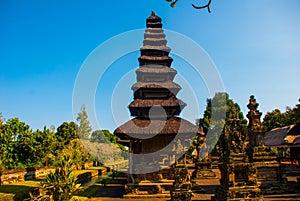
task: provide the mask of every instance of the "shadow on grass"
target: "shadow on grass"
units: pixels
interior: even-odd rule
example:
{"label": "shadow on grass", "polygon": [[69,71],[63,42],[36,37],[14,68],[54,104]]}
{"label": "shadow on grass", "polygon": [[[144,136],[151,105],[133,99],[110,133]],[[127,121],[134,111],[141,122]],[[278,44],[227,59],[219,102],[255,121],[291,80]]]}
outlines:
{"label": "shadow on grass", "polygon": [[[20,185],[3,185],[5,186],[0,186],[0,193],[3,195],[0,195],[0,201],[5,200],[10,201],[8,200],[18,201],[22,201],[26,198],[29,198],[29,192],[39,191],[37,187],[32,187]],[[8,195],[5,195],[6,194]]]}
{"label": "shadow on grass", "polygon": [[76,193],[75,196],[78,196],[82,197],[89,198],[100,188],[102,188],[98,185],[92,185],[94,186],[90,186],[83,191]]}

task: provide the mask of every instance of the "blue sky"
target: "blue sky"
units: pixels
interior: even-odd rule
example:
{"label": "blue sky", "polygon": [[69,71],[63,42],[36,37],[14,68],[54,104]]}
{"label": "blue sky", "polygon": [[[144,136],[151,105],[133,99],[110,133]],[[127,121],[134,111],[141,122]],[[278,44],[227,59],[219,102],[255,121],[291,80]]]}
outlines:
{"label": "blue sky", "polygon": [[[99,45],[114,36],[132,30],[145,28],[145,20],[153,9],[163,20],[163,25],[165,29],[176,31],[187,36],[199,44],[209,55],[216,65],[224,84],[225,89],[233,100],[239,103],[244,113],[248,112],[246,107],[250,95],[254,94],[260,104],[259,108],[264,114],[276,108],[284,110],[286,106],[294,107],[300,97],[300,37],[300,2],[296,0],[257,0],[239,1],[229,0],[223,1],[213,0],[210,14],[205,10],[196,10],[191,7],[191,3],[200,3],[205,1],[194,1],[180,0],[174,9],[170,8],[169,4],[163,0],[102,1],[19,1],[1,0],[0,5],[0,66],[1,70],[0,79],[0,110],[5,118],[18,117],[30,125],[34,129],[52,125],[59,126],[62,122],[74,120],[72,108],[72,95],[76,77],[83,63],[91,52]],[[101,127],[112,131],[119,122],[112,118],[110,107],[105,105],[103,101],[111,102],[111,94],[116,84],[110,77],[118,78],[137,67],[138,52],[134,52],[119,59],[111,66],[106,75],[100,83],[102,91],[97,91],[95,99],[95,106],[98,120],[102,120]],[[184,79],[191,83],[198,100],[199,111],[203,111],[209,94],[202,81],[194,82],[189,80],[187,63],[176,57],[173,66]],[[198,115],[192,109],[187,107],[184,116],[193,122]],[[131,101],[132,95],[119,101],[126,105]],[[189,103],[189,97],[185,96],[183,88],[180,98]],[[135,83],[134,76],[128,76],[126,83]],[[128,40],[119,45],[128,45]],[[129,119],[128,110],[124,109]],[[129,88],[127,94],[131,93]]]}

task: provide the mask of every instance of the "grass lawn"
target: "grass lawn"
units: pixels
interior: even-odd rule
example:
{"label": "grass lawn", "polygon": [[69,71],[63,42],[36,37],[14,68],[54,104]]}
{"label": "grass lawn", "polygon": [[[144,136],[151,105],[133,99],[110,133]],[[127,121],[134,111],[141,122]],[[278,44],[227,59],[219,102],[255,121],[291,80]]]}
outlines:
{"label": "grass lawn", "polygon": [[3,201],[23,201],[24,198],[29,197],[29,192],[31,192],[38,188],[39,186],[40,181],[26,181],[24,182],[17,183],[6,185],[0,186],[0,200]]}
{"label": "grass lawn", "polygon": [[[23,201],[23,199],[29,197],[29,192],[32,192],[38,188],[41,180],[36,180],[32,181],[27,181],[5,185],[0,186],[0,201]],[[91,196],[102,184],[98,183],[96,183],[93,185],[88,187],[83,191],[76,194],[76,197],[81,200],[84,200]],[[99,169],[103,169],[103,167],[92,167],[92,168],[84,170],[75,170],[74,173],[76,176],[84,174],[88,174],[97,175]]]}

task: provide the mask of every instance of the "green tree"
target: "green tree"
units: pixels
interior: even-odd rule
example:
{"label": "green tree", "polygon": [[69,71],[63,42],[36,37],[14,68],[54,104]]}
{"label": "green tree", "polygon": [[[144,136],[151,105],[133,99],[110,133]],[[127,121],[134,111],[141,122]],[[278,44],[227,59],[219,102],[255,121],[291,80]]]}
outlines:
{"label": "green tree", "polygon": [[[229,117],[230,113],[232,107],[235,107],[237,113],[243,124],[247,122],[241,110],[239,105],[232,100],[227,93],[216,93],[212,99],[207,99],[207,104],[206,108],[204,112],[203,118],[196,120],[196,124],[203,129],[206,136],[205,142],[203,149],[211,150],[213,149],[212,153],[220,155],[219,151],[220,143],[219,139],[221,136],[225,123],[225,119]],[[211,146],[216,145],[213,147]]]}
{"label": "green tree", "polygon": [[10,151],[7,156],[9,161],[11,161],[8,166],[8,168],[13,168],[24,167],[30,160],[28,155],[27,155],[29,150],[31,149],[32,141],[35,140],[31,137],[33,137],[32,133],[33,133],[29,126],[25,122],[21,122],[18,118],[12,118],[7,120],[5,128],[5,132],[7,137],[11,139],[10,146]]}
{"label": "green tree", "polygon": [[269,129],[267,130],[271,130],[275,128],[282,127],[287,125],[286,116],[284,113],[280,113],[282,112],[278,109],[276,109],[271,112],[268,112],[263,119],[263,124]]}
{"label": "green tree", "polygon": [[85,105],[84,104],[81,108],[80,112],[78,114],[77,121],[79,122],[78,133],[79,137],[82,139],[88,139],[90,134],[92,130],[92,128],[88,119],[88,114],[87,114]]}
{"label": "green tree", "polygon": [[58,155],[57,160],[60,161],[64,160],[65,156],[66,157],[70,158],[77,169],[80,169],[91,157],[89,153],[86,149],[83,142],[87,140],[73,139],[69,144],[64,147]]}
{"label": "green tree", "polygon": [[91,135],[90,141],[93,142],[104,143],[108,143],[110,140],[110,135],[108,139],[107,137],[107,133],[106,135],[105,132],[102,130],[95,130],[97,131],[93,131]]}
{"label": "green tree", "polygon": [[9,168],[9,164],[13,163],[13,140],[11,135],[8,131],[8,127],[4,122],[1,115],[0,122],[0,172]]}
{"label": "green tree", "polygon": [[78,127],[76,123],[74,122],[63,122],[57,129],[56,136],[59,142],[61,143],[61,147],[63,147],[65,145],[69,144],[71,140],[78,138]]}
{"label": "green tree", "polygon": [[[275,128],[278,128],[290,125],[295,124],[300,122],[300,104],[298,104],[293,108],[287,107],[285,112],[282,112],[278,109],[276,109],[272,111],[267,113],[263,119],[263,124],[269,129],[267,130],[271,130]],[[300,98],[299,101],[300,103]]]}
{"label": "green tree", "polygon": [[39,153],[37,159],[39,160],[35,162],[35,164],[40,163],[47,166],[49,165],[49,159],[57,149],[59,143],[57,139],[54,131],[45,127],[44,128],[42,131],[38,130],[34,133],[38,133],[34,136],[36,136],[36,140],[38,143],[36,149],[37,152]]}

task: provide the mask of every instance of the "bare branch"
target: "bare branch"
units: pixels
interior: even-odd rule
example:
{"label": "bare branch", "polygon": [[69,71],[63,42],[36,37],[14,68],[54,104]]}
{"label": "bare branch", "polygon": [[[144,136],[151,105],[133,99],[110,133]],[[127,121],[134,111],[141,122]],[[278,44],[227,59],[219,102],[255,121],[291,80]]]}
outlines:
{"label": "bare branch", "polygon": [[193,3],[192,6],[196,9],[202,9],[207,8],[209,13],[211,13],[210,6],[210,5],[212,1],[213,0],[208,0],[210,1],[206,4],[208,5],[200,6],[195,6]]}

